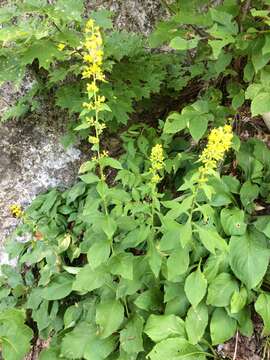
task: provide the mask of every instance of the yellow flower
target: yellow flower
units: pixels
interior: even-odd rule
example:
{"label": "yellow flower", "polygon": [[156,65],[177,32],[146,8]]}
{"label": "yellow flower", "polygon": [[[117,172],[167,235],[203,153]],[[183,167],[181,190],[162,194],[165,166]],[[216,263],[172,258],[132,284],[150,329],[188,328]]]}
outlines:
{"label": "yellow flower", "polygon": [[150,157],[151,164],[150,173],[152,173],[152,179],[151,181],[156,184],[161,180],[161,178],[158,173],[160,171],[164,168],[164,157],[162,145],[158,144],[152,148],[152,149]]}
{"label": "yellow flower", "polygon": [[91,82],[93,83],[88,83],[87,86],[87,91],[90,92],[96,92],[96,94],[99,90],[99,89],[96,84],[97,83]]}
{"label": "yellow flower", "polygon": [[14,204],[9,207],[11,208],[9,208],[12,215],[17,218],[21,218],[23,216],[23,212],[21,206],[18,204]]}
{"label": "yellow flower", "polygon": [[225,125],[225,126],[213,129],[210,133],[208,137],[208,142],[205,148],[199,158],[199,159],[203,164],[199,169],[200,174],[200,178],[199,182],[203,183],[207,180],[207,176],[211,174],[218,166],[218,162],[222,160],[226,152],[231,148],[232,144],[233,134],[231,125]]}
{"label": "yellow flower", "polygon": [[66,45],[62,43],[59,43],[57,46],[60,51],[63,51]]}

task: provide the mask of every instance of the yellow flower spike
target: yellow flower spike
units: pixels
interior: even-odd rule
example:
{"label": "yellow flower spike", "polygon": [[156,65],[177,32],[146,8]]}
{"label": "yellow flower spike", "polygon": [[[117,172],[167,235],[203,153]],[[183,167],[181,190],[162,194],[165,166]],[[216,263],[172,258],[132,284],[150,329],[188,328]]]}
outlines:
{"label": "yellow flower spike", "polygon": [[164,168],[164,157],[163,148],[161,144],[156,144],[152,149],[150,157],[151,165],[150,172],[152,175],[152,177],[151,182],[155,184],[156,184],[161,181],[161,178],[158,173],[160,171]]}
{"label": "yellow flower spike", "polygon": [[203,164],[199,169],[200,173],[200,177],[199,182],[203,183],[207,181],[207,177],[217,168],[218,162],[222,160],[226,152],[230,149],[232,145],[233,133],[231,125],[225,125],[225,126],[213,129],[210,133],[208,137],[208,142],[205,148],[199,158],[199,159]]}

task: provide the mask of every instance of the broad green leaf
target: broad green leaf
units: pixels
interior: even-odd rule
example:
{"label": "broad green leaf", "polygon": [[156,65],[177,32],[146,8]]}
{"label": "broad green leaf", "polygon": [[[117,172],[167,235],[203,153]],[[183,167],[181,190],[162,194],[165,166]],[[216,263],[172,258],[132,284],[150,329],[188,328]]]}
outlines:
{"label": "broad green leaf", "polygon": [[170,48],[171,47],[176,50],[181,50],[183,51],[191,49],[196,47],[198,43],[198,39],[196,38],[189,40],[187,40],[183,38],[179,37],[175,37],[175,38],[171,40],[170,44]]}
{"label": "broad green leaf", "polygon": [[189,127],[190,133],[192,137],[195,141],[199,141],[202,138],[206,131],[207,130],[208,122],[213,118],[211,114],[199,114],[198,112],[198,117],[193,119],[189,122]]}
{"label": "broad green leaf", "polygon": [[123,170],[123,168],[120,162],[117,160],[113,158],[108,157],[104,157],[102,158],[101,158],[99,162],[100,162],[101,166],[105,168],[105,167],[109,166],[113,168],[121,170],[122,168]]}
{"label": "broad green leaf", "polygon": [[237,282],[230,274],[226,273],[221,273],[212,281],[208,288],[207,304],[210,305],[217,307],[225,307],[229,305],[231,300],[231,298],[234,292],[238,290],[238,286]]}
{"label": "broad green leaf", "polygon": [[72,289],[75,291],[84,292],[89,292],[99,288],[102,287],[108,278],[108,274],[106,274],[106,271],[102,268],[94,269],[89,265],[85,265],[76,276]]}
{"label": "broad green leaf", "polygon": [[108,259],[110,255],[111,247],[110,249],[110,244],[108,241],[104,241],[100,239],[100,241],[95,242],[90,248],[87,253],[87,257],[89,264],[93,270],[94,269],[95,269],[103,263],[105,263]]}
{"label": "broad green leaf", "polygon": [[224,272],[228,270],[229,269],[229,265],[228,256],[225,252],[221,252],[219,251],[215,254],[211,254],[204,265],[204,269],[203,271],[208,283],[211,283],[216,277],[220,272]]}
{"label": "broad green leaf", "polygon": [[192,225],[190,221],[187,221],[183,226],[181,223],[180,238],[180,242],[183,248],[184,248],[191,242],[192,238]]}
{"label": "broad green leaf", "polygon": [[253,204],[254,200],[258,197],[259,193],[259,189],[258,185],[250,183],[252,182],[250,181],[246,181],[242,186],[240,192],[240,198],[242,203],[248,212],[251,212],[253,208]]}
{"label": "broad green leaf", "polygon": [[257,286],[263,278],[266,272],[269,261],[269,252],[264,235],[254,230],[254,231],[246,233],[245,235],[239,236],[232,236],[230,241],[229,248],[229,257],[230,265],[235,275],[246,285],[249,290]]}
{"label": "broad green leaf", "polygon": [[220,214],[221,223],[226,234],[227,235],[242,235],[245,233],[247,225],[246,224],[244,220],[245,215],[243,210],[237,209],[222,209],[221,213]]}
{"label": "broad green leaf", "polygon": [[100,180],[98,176],[94,174],[89,173],[89,174],[82,175],[81,174],[80,179],[87,184],[97,183]]}
{"label": "broad green leaf", "polygon": [[107,359],[110,353],[112,353],[115,348],[116,344],[116,339],[113,337],[102,339],[98,333],[96,327],[92,324],[85,322],[81,322],[70,332],[65,335],[62,341],[61,346],[61,354],[60,359],[63,356],[69,359],[103,360]]}
{"label": "broad green leaf", "polygon": [[101,338],[106,338],[116,331],[118,330],[124,319],[124,308],[120,301],[114,300],[108,300],[97,305],[96,312],[96,322],[99,326]]}
{"label": "broad green leaf", "polygon": [[188,270],[189,262],[189,252],[187,248],[183,249],[184,248],[176,248],[169,257],[167,261],[167,265],[168,279],[170,281],[174,281],[178,276],[182,275]]}
{"label": "broad green leaf", "polygon": [[251,108],[252,116],[261,115],[270,111],[270,91],[269,93],[265,92],[260,92],[259,94],[255,96],[251,103]]}
{"label": "broad green leaf", "polygon": [[203,227],[201,226],[195,226],[198,230],[200,238],[203,244],[207,250],[214,254],[215,254],[215,249],[219,249],[223,251],[227,251],[228,247],[227,243],[226,242],[218,233],[215,229]]}
{"label": "broad green leaf", "polygon": [[139,308],[147,311],[151,310],[152,311],[159,311],[161,310],[162,298],[162,294],[159,289],[155,288],[150,288],[152,289],[147,290],[140,294],[134,302],[135,305]]}
{"label": "broad green leaf", "polygon": [[187,298],[194,308],[195,307],[199,304],[204,297],[206,293],[207,287],[207,281],[205,277],[201,271],[199,267],[198,267],[196,271],[192,272],[186,279],[184,288]]}
{"label": "broad green leaf", "polygon": [[65,312],[63,320],[64,320],[65,329],[69,328],[74,326],[77,321],[80,317],[82,313],[82,308],[76,304],[77,305],[72,305],[67,308]]}
{"label": "broad green leaf", "polygon": [[33,336],[33,332],[29,327],[25,325],[25,313],[23,310],[15,309],[7,309],[0,312],[0,334],[1,352],[4,360],[22,360],[27,353],[30,349],[30,342]]}
{"label": "broad green leaf", "polygon": [[225,309],[220,308],[216,308],[213,313],[210,324],[210,330],[212,342],[213,346],[214,345],[222,344],[233,337],[236,331],[237,327],[237,325],[236,320],[228,316],[227,311],[226,313]]}
{"label": "broad green leaf", "polygon": [[185,338],[185,325],[183,321],[180,317],[173,315],[157,315],[151,314],[148,319],[145,326],[144,331],[154,342],[159,342],[169,337],[181,337]]}
{"label": "broad green leaf", "polygon": [[262,317],[264,325],[263,334],[265,336],[266,336],[270,335],[270,294],[265,293],[261,293],[263,294],[260,294],[256,302],[255,303],[255,309],[258,314]]}
{"label": "broad green leaf", "polygon": [[130,253],[118,253],[120,254],[111,257],[108,263],[108,268],[109,266],[110,272],[114,275],[118,275],[128,280],[133,280],[134,272],[133,264],[134,260],[134,256]]}
{"label": "broad green leaf", "polygon": [[66,274],[60,274],[55,276],[46,288],[42,289],[41,296],[43,298],[50,301],[53,300],[57,300],[62,299],[68,296],[72,291],[72,286],[74,279],[75,278],[70,275]]}
{"label": "broad green leaf", "polygon": [[120,335],[120,344],[122,349],[128,354],[137,354],[142,351],[144,350],[143,344],[143,340],[142,336],[144,320],[139,316],[136,315],[130,319],[123,330],[121,330]]}
{"label": "broad green leaf", "polygon": [[206,305],[202,303],[195,308],[194,307],[190,307],[185,320],[185,324],[188,337],[190,343],[194,345],[195,345],[200,341],[204,334],[206,328],[208,324],[208,309]]}
{"label": "broad green leaf", "polygon": [[113,236],[117,229],[117,225],[115,221],[111,216],[107,215],[103,217],[102,224],[102,229],[107,236],[110,241],[113,237]]}
{"label": "broad green leaf", "polygon": [[231,299],[231,305],[230,303],[231,309],[231,313],[234,314],[235,314],[242,310],[243,308],[246,304],[248,296],[247,291],[245,288],[246,287],[241,287],[240,291],[238,290],[234,291],[233,295]]}
{"label": "broad green leaf", "polygon": [[187,119],[185,116],[178,113],[171,113],[166,120],[163,131],[164,131],[165,134],[174,134],[181,131],[181,130],[185,129],[185,128],[187,124]]}
{"label": "broad green leaf", "polygon": [[175,360],[206,360],[206,357],[202,349],[198,346],[192,345],[186,340],[182,338],[170,338],[162,341],[155,345],[151,352],[149,353],[148,357],[152,360],[162,360],[166,359]]}
{"label": "broad green leaf", "polygon": [[160,253],[155,245],[156,244],[150,243],[149,248],[147,255],[148,262],[150,267],[156,278],[160,275],[159,274],[161,268],[162,262],[162,258],[161,253]]}

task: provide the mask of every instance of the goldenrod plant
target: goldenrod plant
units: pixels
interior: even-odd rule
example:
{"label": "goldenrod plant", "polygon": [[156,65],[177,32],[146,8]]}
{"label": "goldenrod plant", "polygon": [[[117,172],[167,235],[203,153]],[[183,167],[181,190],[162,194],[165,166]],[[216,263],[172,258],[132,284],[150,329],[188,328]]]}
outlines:
{"label": "goldenrod plant", "polygon": [[[203,360],[216,358],[215,347],[239,335],[252,336],[254,311],[263,319],[263,336],[268,337],[270,332],[269,256],[269,229],[270,151],[265,143],[254,137],[244,141],[240,136],[238,114],[243,106],[255,115],[269,111],[268,91],[269,59],[267,25],[269,20],[268,1],[224,2],[216,7],[209,1],[176,1],[167,8],[173,13],[170,19],[159,23],[148,40],[139,35],[116,31],[112,27],[111,14],[105,11],[92,13],[87,21],[83,16],[83,0],[57,1],[53,3],[26,0],[0,11],[3,26],[0,32],[2,69],[6,60],[13,64],[6,72],[0,71],[1,80],[11,80],[18,77],[17,69],[34,68],[39,75],[38,96],[49,90],[56,94],[56,104],[72,113],[71,134],[85,139],[92,156],[80,166],[78,182],[66,190],[53,189],[37,197],[24,212],[17,204],[10,208],[12,215],[21,218],[21,224],[7,242],[7,251],[11,259],[19,259],[16,267],[1,265],[0,316],[0,341],[4,360],[22,360],[37,339],[47,340],[48,346],[40,352],[39,359],[134,360],[151,359]],[[111,137],[116,137],[120,150],[115,152],[110,143]],[[26,105],[36,95],[32,93],[18,105]],[[27,234],[28,241],[16,242],[16,236]],[[169,46],[172,50],[164,53],[162,44]],[[135,109],[138,116],[134,119],[129,116]],[[257,212],[260,205],[264,213]]]}

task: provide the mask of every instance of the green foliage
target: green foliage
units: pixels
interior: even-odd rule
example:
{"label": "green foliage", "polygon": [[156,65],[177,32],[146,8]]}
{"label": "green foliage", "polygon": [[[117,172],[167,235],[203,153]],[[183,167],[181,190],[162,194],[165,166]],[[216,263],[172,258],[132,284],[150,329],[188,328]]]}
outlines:
{"label": "green foliage", "polygon": [[[151,109],[153,93],[161,100],[177,102],[177,108],[152,127],[138,122],[121,131],[121,155],[117,158],[100,152],[97,143],[91,148],[99,155],[82,164],[78,181],[71,187],[63,191],[53,189],[37,197],[27,209],[22,222],[7,244],[7,250],[11,259],[18,258],[17,268],[4,264],[1,269],[0,314],[0,339],[4,359],[23,359],[34,336],[50,340],[49,348],[42,350],[38,359],[95,359],[148,359],[202,360],[215,355],[207,353],[214,350],[209,345],[217,345],[231,339],[237,331],[246,336],[253,334],[251,311],[256,311],[263,319],[265,336],[270,330],[268,280],[270,227],[268,215],[259,216],[256,203],[269,204],[270,151],[264,143],[255,139],[241,141],[235,134],[229,156],[220,162],[218,171],[208,175],[207,181],[199,184],[198,157],[210,128],[230,122],[237,128],[231,118],[251,99],[251,111],[255,115],[268,111],[269,38],[265,27],[270,21],[265,10],[265,1],[252,2],[252,10],[246,12],[234,1],[227,0],[217,7],[210,6],[210,1],[175,1],[170,8],[173,13],[170,19],[159,24],[148,40],[139,35],[114,30],[110,13],[101,11],[91,14],[103,31],[105,57],[103,66],[107,82],[100,84],[100,92],[107,99],[99,118],[112,129],[115,125],[126,124],[135,108],[140,112]],[[56,105],[68,110],[77,120],[75,132],[84,138],[89,137],[90,125],[84,120],[88,113],[81,105],[86,100],[85,80],[81,79],[82,58],[83,1],[57,1],[51,6],[45,1],[27,0],[0,11],[3,27],[0,31],[0,40],[3,45],[0,57],[0,81],[20,81],[26,69],[34,69],[39,76],[37,88],[19,102],[11,116],[21,116],[36,96],[51,91],[55,96]],[[153,161],[150,150],[158,143],[164,150],[159,182],[153,182]],[[179,104],[179,97],[191,88],[194,79],[200,89]],[[154,47],[169,43],[172,52],[162,52]],[[16,236],[27,233],[29,241],[17,243]],[[30,12],[26,22],[21,19]]]}

